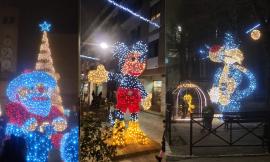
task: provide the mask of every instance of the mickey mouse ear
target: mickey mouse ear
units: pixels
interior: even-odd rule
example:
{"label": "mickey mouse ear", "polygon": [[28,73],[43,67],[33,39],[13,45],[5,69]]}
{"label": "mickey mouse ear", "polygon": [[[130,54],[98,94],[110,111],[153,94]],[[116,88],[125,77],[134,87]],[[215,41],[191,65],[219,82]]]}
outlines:
{"label": "mickey mouse ear", "polygon": [[135,51],[136,51],[142,54],[143,55],[147,53],[148,52],[148,48],[147,44],[146,44],[141,41],[136,42],[132,47],[132,50]]}
{"label": "mickey mouse ear", "polygon": [[127,55],[129,51],[128,46],[121,42],[118,42],[114,44],[113,49],[113,55],[115,58],[122,59]]}

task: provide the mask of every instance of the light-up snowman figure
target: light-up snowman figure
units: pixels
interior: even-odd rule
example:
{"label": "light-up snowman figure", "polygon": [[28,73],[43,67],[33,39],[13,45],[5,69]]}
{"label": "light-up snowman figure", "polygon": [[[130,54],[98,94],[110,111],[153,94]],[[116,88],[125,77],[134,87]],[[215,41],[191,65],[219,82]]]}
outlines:
{"label": "light-up snowman figure", "polygon": [[[26,160],[29,162],[46,162],[48,159],[48,155],[49,151],[53,148],[59,149],[60,148],[62,136],[64,136],[65,131],[67,127],[67,122],[65,117],[63,113],[59,111],[58,107],[52,106],[51,97],[52,93],[56,86],[56,82],[52,76],[45,72],[39,71],[30,72],[24,73],[20,75],[11,81],[8,85],[6,93],[8,97],[11,102],[6,105],[6,113],[8,117],[8,121],[6,129],[6,135],[8,136],[12,134],[16,136],[21,136],[26,140],[27,146],[27,155]],[[73,146],[69,146],[64,142],[62,142],[62,148],[64,147],[67,149],[71,148],[75,151]],[[62,157],[63,161],[67,162],[66,157]],[[71,145],[78,145],[75,143]],[[73,154],[77,154],[74,151]]]}

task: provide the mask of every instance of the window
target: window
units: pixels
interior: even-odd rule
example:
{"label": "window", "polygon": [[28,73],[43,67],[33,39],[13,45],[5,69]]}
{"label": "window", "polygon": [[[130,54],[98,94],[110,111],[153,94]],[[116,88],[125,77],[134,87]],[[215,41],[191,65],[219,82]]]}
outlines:
{"label": "window", "polygon": [[158,55],[159,49],[158,51],[159,43],[159,39],[158,39],[156,40],[155,40],[149,43],[149,51],[148,58],[157,57]]}
{"label": "window", "polygon": [[140,39],[140,35],[141,29],[139,25],[138,27],[130,32],[131,40],[131,42],[134,42],[139,40]]}
{"label": "window", "polygon": [[150,12],[150,18],[152,21],[159,18],[160,16],[160,1],[156,3],[151,7]]}
{"label": "window", "polygon": [[15,17],[4,17],[2,21],[2,24],[11,24],[15,23]]}

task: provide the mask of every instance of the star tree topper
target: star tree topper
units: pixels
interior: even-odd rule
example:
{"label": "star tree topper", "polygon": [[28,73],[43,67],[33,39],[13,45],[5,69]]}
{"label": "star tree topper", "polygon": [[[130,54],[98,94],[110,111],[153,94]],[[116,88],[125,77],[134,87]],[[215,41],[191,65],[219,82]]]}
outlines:
{"label": "star tree topper", "polygon": [[45,21],[44,22],[39,24],[39,28],[40,27],[42,32],[49,32],[51,29],[51,24]]}

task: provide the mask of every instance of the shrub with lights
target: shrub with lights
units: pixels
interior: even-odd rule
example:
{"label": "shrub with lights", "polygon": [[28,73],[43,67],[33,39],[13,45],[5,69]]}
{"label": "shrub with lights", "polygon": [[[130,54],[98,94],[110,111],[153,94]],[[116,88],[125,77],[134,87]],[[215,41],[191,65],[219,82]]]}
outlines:
{"label": "shrub with lights", "polygon": [[[113,145],[122,146],[126,144],[133,143],[148,144],[148,139],[139,126],[138,119],[138,114],[140,110],[140,102],[145,109],[149,109],[151,107],[151,103],[152,95],[147,93],[138,78],[141,75],[145,68],[146,64],[147,45],[142,43],[143,42],[139,41],[130,48],[123,43],[117,43],[113,46],[114,50],[113,51],[114,55],[118,60],[121,73],[115,73],[106,71],[103,65],[99,65],[96,70],[90,71],[88,77],[91,82],[95,83],[100,84],[109,80],[113,80],[117,82],[119,86],[117,90],[117,101],[115,113],[116,119],[114,122],[113,131],[112,141],[111,141]],[[124,120],[124,115],[127,111],[127,109],[130,113],[130,118],[127,129]]]}
{"label": "shrub with lights", "polygon": [[[223,67],[218,69],[214,76],[214,83],[212,87],[209,92],[210,97],[211,101],[218,104],[220,111],[225,112],[238,112],[240,109],[240,103],[242,99],[248,96],[253,93],[256,87],[256,81],[255,77],[249,70],[242,66],[242,62],[244,58],[243,52],[239,49],[239,44],[236,44],[232,34],[228,33],[225,33],[225,38],[223,46],[215,45],[211,47],[207,47],[207,50],[200,50],[200,52],[204,58],[209,57],[211,61],[219,63],[223,63],[224,65]],[[242,84],[245,76],[248,81],[248,87],[242,90],[241,82]]]}
{"label": "shrub with lights", "polygon": [[[16,136],[21,136],[26,140],[27,146],[27,155],[26,160],[29,162],[46,162],[48,158],[48,153],[53,147],[59,150],[60,146],[62,137],[69,138],[64,135],[65,131],[67,127],[67,122],[65,116],[59,110],[56,106],[52,106],[51,96],[56,86],[56,82],[54,78],[50,75],[45,72],[39,71],[35,71],[31,72],[27,72],[20,75],[11,81],[8,85],[6,93],[8,97],[11,102],[6,105],[6,113],[9,120],[7,124],[6,131],[6,135],[8,136],[12,134]],[[77,147],[79,145],[75,143],[70,143],[70,145],[64,144],[65,149],[69,149],[73,147]],[[73,156],[74,152],[71,154],[65,154],[65,156]]]}

